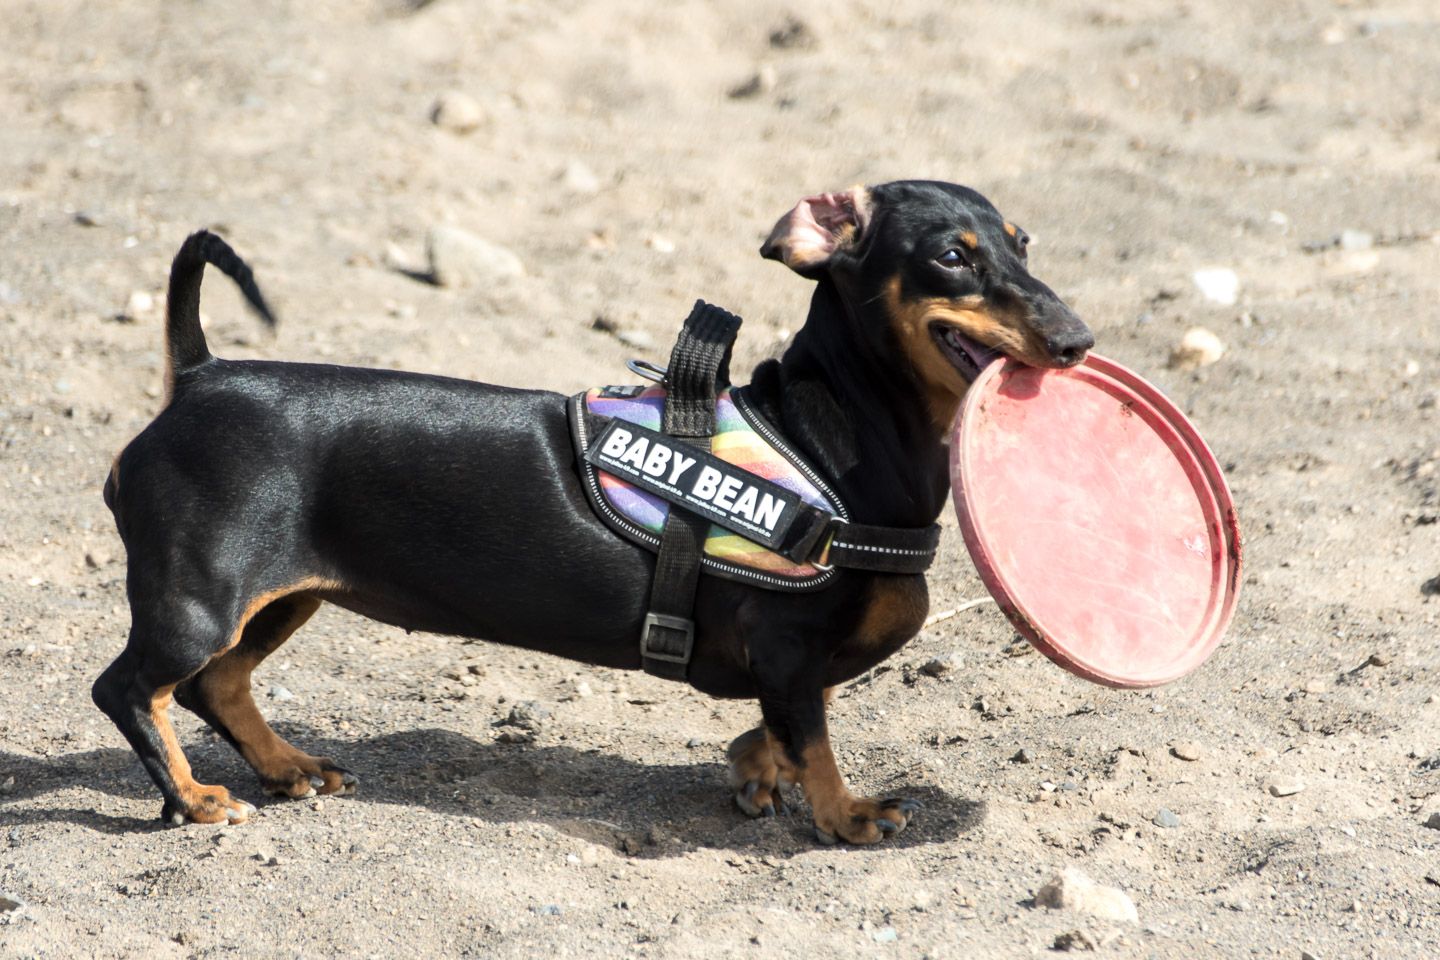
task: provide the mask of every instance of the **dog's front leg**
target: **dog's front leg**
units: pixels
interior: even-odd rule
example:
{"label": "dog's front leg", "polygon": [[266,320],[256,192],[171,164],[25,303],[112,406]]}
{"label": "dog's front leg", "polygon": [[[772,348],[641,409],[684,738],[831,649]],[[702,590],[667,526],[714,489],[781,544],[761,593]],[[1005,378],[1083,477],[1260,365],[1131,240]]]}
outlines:
{"label": "dog's front leg", "polygon": [[[750,666],[759,690],[766,739],[779,783],[799,783],[812,807],[817,839],[830,845],[840,841],[869,845],[903,829],[920,804],[915,800],[896,798],[879,800],[854,796],[847,787],[835,761],[828,734],[824,681],[825,657],[796,638],[750,646]],[[752,732],[736,742],[751,739],[747,746],[753,751],[761,749]]]}

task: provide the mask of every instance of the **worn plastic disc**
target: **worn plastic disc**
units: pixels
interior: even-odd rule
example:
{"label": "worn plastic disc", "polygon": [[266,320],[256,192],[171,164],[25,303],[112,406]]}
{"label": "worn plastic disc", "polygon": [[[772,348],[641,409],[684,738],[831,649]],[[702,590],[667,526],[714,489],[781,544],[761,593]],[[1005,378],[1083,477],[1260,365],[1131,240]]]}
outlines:
{"label": "worn plastic disc", "polygon": [[1237,600],[1241,561],[1240,539],[1233,502],[1216,460],[1184,415],[1152,385],[1118,364],[1092,354],[1079,367],[1045,371],[1009,359],[986,364],[968,392],[951,442],[952,492],[965,541],[982,580],[1019,632],[1056,663],[1088,680],[1117,687],[1148,687],[1172,681],[1197,668],[1219,645]]}

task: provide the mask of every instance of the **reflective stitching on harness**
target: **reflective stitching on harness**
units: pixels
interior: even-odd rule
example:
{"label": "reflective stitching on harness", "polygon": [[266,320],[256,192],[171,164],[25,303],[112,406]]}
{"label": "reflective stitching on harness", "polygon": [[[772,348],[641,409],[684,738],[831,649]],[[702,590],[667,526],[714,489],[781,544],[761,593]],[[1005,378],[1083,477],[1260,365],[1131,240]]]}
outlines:
{"label": "reflective stitching on harness", "polygon": [[894,554],[900,554],[920,556],[929,556],[934,551],[897,548],[859,544],[853,544],[836,541],[832,543],[832,547],[840,547],[854,550]]}

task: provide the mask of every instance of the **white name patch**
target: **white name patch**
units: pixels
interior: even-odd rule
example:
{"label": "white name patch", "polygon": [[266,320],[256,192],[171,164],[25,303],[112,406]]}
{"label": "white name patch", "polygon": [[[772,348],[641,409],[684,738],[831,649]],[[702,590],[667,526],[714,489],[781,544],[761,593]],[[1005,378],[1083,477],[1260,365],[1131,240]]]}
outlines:
{"label": "white name patch", "polygon": [[662,433],[624,421],[612,420],[586,451],[586,460],[593,465],[770,549],[778,549],[803,504],[797,495],[770,481]]}

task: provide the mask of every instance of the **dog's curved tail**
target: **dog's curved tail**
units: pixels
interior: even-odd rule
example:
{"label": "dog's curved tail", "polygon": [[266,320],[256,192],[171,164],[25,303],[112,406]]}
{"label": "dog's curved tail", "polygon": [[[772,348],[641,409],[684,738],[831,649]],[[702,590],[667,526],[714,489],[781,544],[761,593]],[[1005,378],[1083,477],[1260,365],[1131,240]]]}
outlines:
{"label": "dog's curved tail", "polygon": [[251,269],[224,240],[209,231],[201,230],[189,235],[173,260],[168,287],[166,325],[167,383],[172,384],[176,374],[199,365],[211,358],[200,321],[200,290],[205,266],[212,263],[236,282],[248,303],[270,329],[274,330],[277,321],[254,280]]}

